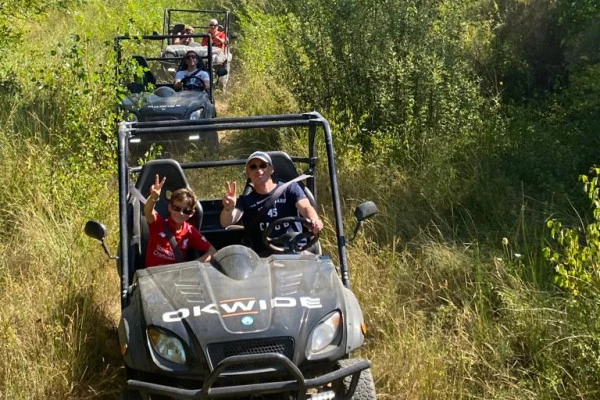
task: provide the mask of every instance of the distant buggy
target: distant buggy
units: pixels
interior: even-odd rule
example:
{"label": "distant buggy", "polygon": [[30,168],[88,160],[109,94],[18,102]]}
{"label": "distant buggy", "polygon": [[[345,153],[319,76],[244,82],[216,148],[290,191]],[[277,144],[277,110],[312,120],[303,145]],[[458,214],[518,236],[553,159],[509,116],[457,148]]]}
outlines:
{"label": "distant buggy", "polygon": [[[212,54],[212,47],[210,43],[202,53],[197,53],[199,60],[199,69],[209,72],[210,87],[206,90],[200,87],[195,87],[191,90],[175,91],[174,86],[174,77],[177,70],[185,69],[183,56],[160,56],[162,43],[172,39],[173,35],[148,35],[139,37],[123,36],[115,38],[115,47],[117,51],[117,75],[128,90],[118,105],[126,120],[141,122],[180,121],[189,121],[204,120],[216,117],[216,108],[214,104],[214,86],[219,77],[227,73],[224,69],[217,71],[217,76],[213,75]],[[201,146],[213,151],[218,150],[218,139],[216,131],[205,131],[201,135],[181,131],[177,133],[169,132],[161,132],[130,144],[131,151],[140,154],[149,148],[150,141],[155,144],[165,146],[169,144],[179,143],[179,147],[187,148],[196,142],[202,142]],[[193,36],[201,39],[207,35],[199,34]]]}

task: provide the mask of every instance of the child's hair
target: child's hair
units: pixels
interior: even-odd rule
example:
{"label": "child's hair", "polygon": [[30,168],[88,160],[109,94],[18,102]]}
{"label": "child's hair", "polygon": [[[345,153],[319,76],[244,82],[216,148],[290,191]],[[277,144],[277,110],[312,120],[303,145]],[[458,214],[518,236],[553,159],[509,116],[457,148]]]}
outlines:
{"label": "child's hair", "polygon": [[187,206],[191,208],[195,207],[197,203],[197,197],[191,189],[185,188],[181,188],[172,193],[170,200],[171,205],[176,201],[182,200],[185,201]]}
{"label": "child's hair", "polygon": [[185,25],[183,31],[184,34],[193,34],[194,32],[194,28],[190,25]]}

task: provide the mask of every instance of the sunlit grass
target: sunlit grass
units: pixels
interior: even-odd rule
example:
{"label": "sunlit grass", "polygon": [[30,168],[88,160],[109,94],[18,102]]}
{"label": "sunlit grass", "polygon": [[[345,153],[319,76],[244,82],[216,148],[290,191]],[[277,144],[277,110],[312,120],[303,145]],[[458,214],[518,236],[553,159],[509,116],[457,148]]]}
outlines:
{"label": "sunlit grass", "polygon": [[[340,142],[337,159],[347,238],[352,234],[354,206],[368,199],[378,204],[381,214],[366,223],[349,249],[350,278],[368,325],[365,347],[357,355],[370,359],[380,399],[597,399],[599,312],[597,293],[575,300],[554,288],[551,269],[538,253],[544,241],[543,215],[532,216],[531,203],[524,202],[516,225],[493,232],[481,232],[473,221],[489,210],[473,211],[431,200],[423,194],[437,182],[417,182],[403,170],[373,161],[367,163]],[[47,25],[32,28],[21,55],[13,61],[28,66],[14,78],[27,89],[27,95],[7,102],[0,112],[0,175],[2,223],[0,242],[0,399],[114,399],[123,383],[123,365],[118,348],[116,329],[119,316],[119,282],[114,261],[109,261],[97,243],[82,234],[87,219],[99,219],[109,230],[108,245],[114,252],[118,238],[114,171],[89,167],[97,153],[55,151],[54,144],[62,145],[76,134],[85,142],[89,137],[94,106],[107,95],[103,92],[84,98],[70,86],[56,92],[63,97],[38,99],[29,70],[41,71],[48,48],[41,49],[35,43],[62,44],[73,31],[92,37],[97,30],[109,37],[127,26],[130,12],[136,11],[132,30],[149,27],[163,4],[127,2],[112,10],[96,1],[64,18],[54,13]],[[217,93],[221,116],[270,114],[301,111],[291,95],[258,65],[249,61],[234,68],[228,93]],[[241,187],[244,179],[242,166],[190,176],[190,184],[200,198],[223,196],[225,180],[235,179]],[[266,135],[257,140],[242,141],[233,133],[223,141],[224,156],[244,156],[255,150],[268,150],[280,144],[277,135]],[[325,252],[335,257],[334,226],[326,179],[319,181],[324,230],[321,239]],[[480,188],[491,199],[498,197],[492,182]],[[66,100],[80,99],[81,109],[66,110]],[[92,56],[102,56],[103,47],[86,46]],[[250,41],[239,43],[239,49],[249,51]],[[491,220],[502,220],[503,215],[484,215]],[[284,143],[289,154],[297,143]],[[74,82],[68,77],[58,77],[65,84]],[[114,134],[111,127],[106,127],[106,136]],[[91,18],[100,13],[107,18]],[[496,239],[507,236],[506,243]]]}

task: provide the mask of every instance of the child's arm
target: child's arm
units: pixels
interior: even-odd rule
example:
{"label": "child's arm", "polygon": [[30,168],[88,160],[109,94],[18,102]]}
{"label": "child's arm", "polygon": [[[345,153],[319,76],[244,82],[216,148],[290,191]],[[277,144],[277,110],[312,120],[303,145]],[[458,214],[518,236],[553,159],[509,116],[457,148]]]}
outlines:
{"label": "child's arm", "polygon": [[211,261],[212,257],[216,252],[216,249],[211,245],[209,249],[197,260],[201,262],[203,262],[202,263]]}
{"label": "child's arm", "polygon": [[155,204],[160,200],[160,195],[162,187],[166,180],[166,176],[160,181],[158,173],[155,177],[155,184],[150,187],[150,195],[147,199],[146,203],[144,207],[144,213],[147,223],[151,224],[156,221],[156,213],[154,209]]}

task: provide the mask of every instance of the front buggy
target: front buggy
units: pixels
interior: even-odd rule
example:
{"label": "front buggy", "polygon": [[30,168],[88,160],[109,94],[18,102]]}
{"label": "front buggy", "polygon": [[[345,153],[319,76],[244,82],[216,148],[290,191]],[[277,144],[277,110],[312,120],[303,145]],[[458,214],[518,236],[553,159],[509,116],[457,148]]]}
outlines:
{"label": "front buggy", "polygon": [[[121,281],[121,312],[119,339],[127,373],[127,390],[123,392],[123,398],[168,399],[375,400],[376,394],[369,361],[353,357],[352,353],[362,346],[366,329],[359,303],[351,289],[341,200],[330,125],[319,113],[218,118],[199,121],[147,123],[121,122],[118,137],[119,235],[118,265]],[[304,135],[307,149],[293,154],[277,149],[269,150],[277,180],[287,181],[306,175],[301,182],[307,196],[318,210],[328,208],[334,223],[330,247],[334,255],[327,255],[319,240],[309,250],[284,245],[271,255],[262,257],[244,244],[244,229],[224,229],[219,223],[224,179],[239,179],[247,156],[254,150],[239,145],[250,136],[262,137],[275,131],[297,137]],[[219,249],[211,262],[203,264],[196,259],[158,267],[144,268],[148,228],[143,215],[143,202],[156,175],[167,177],[156,211],[166,215],[167,198],[173,190],[186,186],[193,187],[200,197],[192,222]],[[235,145],[228,154],[216,160],[207,158],[205,153],[189,152],[180,159],[155,159],[140,165],[129,165],[129,142],[159,133],[185,131],[216,131],[227,135]],[[358,221],[354,233],[363,221],[378,212],[372,201],[357,205],[355,215]],[[85,233],[103,242],[107,231],[100,222],[89,221]],[[319,193],[329,193],[329,199],[320,200]],[[317,183],[325,187],[317,191]]]}

